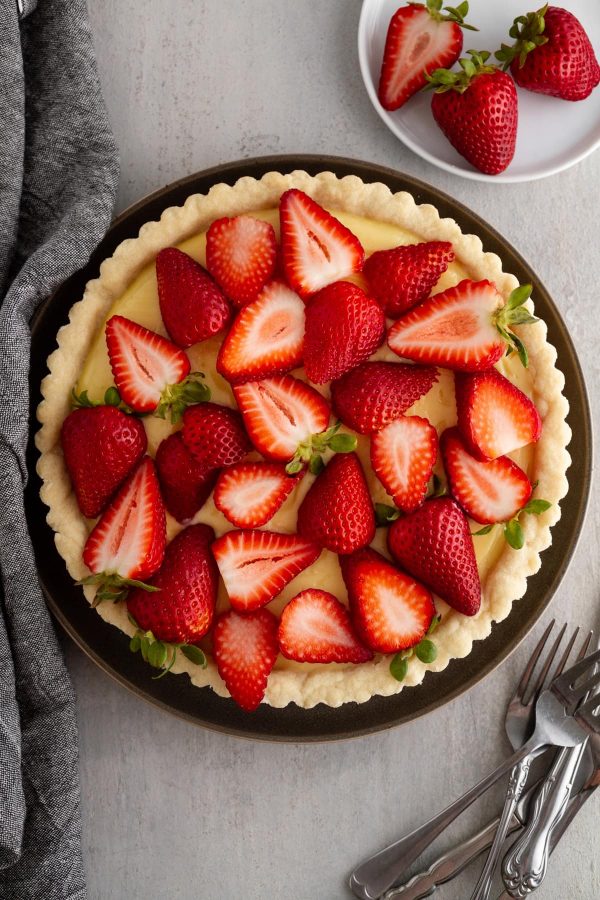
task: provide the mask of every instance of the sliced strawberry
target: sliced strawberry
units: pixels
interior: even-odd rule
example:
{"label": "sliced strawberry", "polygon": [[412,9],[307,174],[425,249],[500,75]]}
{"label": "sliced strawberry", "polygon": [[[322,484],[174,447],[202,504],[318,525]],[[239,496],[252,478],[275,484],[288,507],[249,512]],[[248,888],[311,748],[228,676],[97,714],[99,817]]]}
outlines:
{"label": "sliced strawberry", "polygon": [[217,369],[229,382],[236,383],[262,378],[269,375],[286,373],[302,364],[305,321],[305,310],[303,301],[283,283],[275,281],[266,286],[257,299],[245,306],[239,313],[222,345],[217,358]]}
{"label": "sliced strawberry", "polygon": [[259,380],[235,386],[233,391],[247,431],[255,448],[267,458],[278,460],[291,460],[300,445],[310,443],[311,437],[324,431],[329,423],[330,409],[324,398],[312,387],[289,374]]}
{"label": "sliced strawberry", "polygon": [[470,617],[479,611],[481,600],[481,587],[472,538],[467,519],[456,502],[447,496],[426,501],[418,510],[394,522],[388,532],[388,544],[391,554],[405,570],[428,587],[457,611]]}
{"label": "sliced strawberry", "polygon": [[280,619],[278,635],[280,650],[285,657],[300,662],[325,663],[360,663],[372,659],[373,654],[359,642],[354,632],[347,609],[333,594],[318,589],[307,589],[294,597],[285,607]]}
{"label": "sliced strawberry", "polygon": [[234,701],[244,710],[250,712],[257,708],[264,696],[269,675],[275,663],[278,654],[277,633],[278,622],[275,616],[267,610],[261,609],[242,616],[231,609],[217,618],[213,633],[213,649],[218,671]]}
{"label": "sliced strawberry", "polygon": [[232,218],[224,218],[214,221],[208,229],[206,237],[206,260],[208,269],[230,299],[238,308],[254,299],[274,273],[277,253],[277,244],[274,229],[269,223],[247,215],[242,215]]}
{"label": "sliced strawberry", "polygon": [[541,418],[533,402],[519,389],[495,369],[472,375],[455,374],[458,427],[469,449],[478,459],[489,460],[502,456],[538,440],[542,430]]}
{"label": "sliced strawberry", "polygon": [[250,441],[244,429],[241,417],[237,411],[214,403],[201,403],[187,408],[184,413],[182,433],[184,444],[196,462],[206,469],[232,465],[240,461],[251,449]]}
{"label": "sliced strawberry", "polygon": [[115,314],[107,321],[105,333],[110,363],[116,386],[124,402],[137,412],[153,412],[166,398],[166,388],[184,381],[190,372],[190,364],[187,356],[180,348],[163,337],[124,317]]}
{"label": "sliced strawberry", "polygon": [[160,310],[165,327],[172,340],[180,347],[186,348],[194,344],[205,340],[223,330],[229,322],[231,315],[231,309],[224,295],[205,269],[189,255],[174,247],[169,247],[160,251],[156,258],[156,271]]}
{"label": "sliced strawberry", "polygon": [[371,462],[374,470],[388,493],[392,496],[397,507],[406,512],[412,512],[424,503],[427,490],[427,485],[437,458],[438,443],[436,430],[426,419],[415,416],[399,418],[371,436]]}
{"label": "sliced strawberry", "polygon": [[85,517],[94,518],[100,514],[124,480],[135,467],[147,449],[147,437],[142,423],[113,406],[85,407],[73,410],[64,421],[61,430],[61,443],[66,464],[80,509]]}
{"label": "sliced strawberry", "polygon": [[204,524],[195,524],[183,529],[167,546],[162,566],[149,583],[157,592],[151,592],[138,588],[131,591],[127,598],[127,608],[142,631],[151,631],[155,639],[180,644],[190,644],[198,642],[208,631],[212,623],[216,604],[219,575],[217,567],[210,550],[214,535],[213,529]]}
{"label": "sliced strawberry", "polygon": [[383,341],[385,330],[385,319],[383,311],[377,302],[357,286],[349,282],[341,281],[329,285],[319,291],[310,300],[306,309],[306,327],[304,343],[304,363],[307,376],[313,383],[322,384],[343,375],[367,359]]}
{"label": "sliced strawberry", "polygon": [[532,486],[525,472],[508,457],[502,456],[484,463],[471,455],[468,451],[457,428],[450,428],[443,433],[440,443],[445,468],[451,493],[467,514],[480,524],[489,524],[509,521],[525,506],[531,497]]}
{"label": "sliced strawberry", "polygon": [[321,551],[317,544],[296,535],[257,530],[235,530],[227,533],[214,542],[212,549],[228,593],[232,607],[243,612],[259,608],[269,602],[298,574],[317,559]]}
{"label": "sliced strawberry", "polygon": [[100,584],[99,599],[106,599],[100,595],[105,590],[117,589],[131,580],[140,581],[151,577],[159,568],[163,560],[166,538],[165,514],[153,461],[148,457],[144,457],[138,467],[122,486],[114,499],[104,512],[87,539],[83,552],[83,561],[95,577],[85,581]]}
{"label": "sliced strawberry", "polygon": [[191,519],[207,500],[215,484],[217,473],[216,469],[206,467],[197,462],[185,446],[181,432],[176,432],[162,441],[157,450],[155,460],[163,501],[168,512],[178,521],[183,523]]}
{"label": "sliced strawberry", "polygon": [[431,593],[424,587],[408,575],[400,571],[380,554],[370,548],[366,548],[340,560],[342,572],[348,591],[351,614],[356,629],[363,642],[373,650],[383,653],[393,653],[413,647],[421,641],[427,632],[436,612]]}
{"label": "sliced strawberry", "polygon": [[377,251],[366,260],[364,267],[364,274],[368,281],[370,292],[384,309],[386,316],[396,318],[427,298],[431,291],[454,258],[452,244],[448,242],[433,241],[399,246],[393,249]]}
{"label": "sliced strawberry", "polygon": [[379,430],[405,413],[412,405],[429,391],[439,377],[436,368],[409,364],[382,362],[365,362],[331,384],[332,403],[334,411],[347,426],[362,434],[366,434]]}
{"label": "sliced strawberry", "polygon": [[330,283],[348,276],[363,269],[364,251],[358,239],[349,229],[301,190],[291,188],[281,196],[280,205],[281,249],[286,279],[294,290],[305,297]]}
{"label": "sliced strawberry", "polygon": [[214,504],[232,524],[239,528],[255,528],[266,524],[275,514],[298,483],[303,473],[295,477],[287,475],[284,464],[260,462],[238,463],[222,471],[219,475],[214,494]]}
{"label": "sliced strawberry", "polygon": [[375,517],[367,483],[359,459],[355,453],[346,453],[333,456],[323,471],[319,474],[299,507],[297,527],[299,534],[338,554],[347,554],[370,543],[375,534]]}
{"label": "sliced strawberry", "polygon": [[513,346],[523,352],[521,343],[509,329],[512,324],[526,324],[534,320],[521,306],[529,292],[516,289],[506,304],[493,283],[486,280],[478,282],[464,280],[454,287],[430,297],[394,323],[388,334],[388,343],[391,349],[400,356],[419,362],[464,371],[476,371],[491,368],[507,350],[507,346]]}
{"label": "sliced strawberry", "polygon": [[440,11],[441,5],[427,0],[427,6],[420,4],[411,4],[400,7],[391,18],[387,33],[378,91],[378,96],[383,107],[388,110],[398,109],[414,94],[427,84],[426,74],[440,67],[450,67],[458,58],[462,49],[463,39],[461,30],[462,18],[458,10],[453,10],[445,16]]}

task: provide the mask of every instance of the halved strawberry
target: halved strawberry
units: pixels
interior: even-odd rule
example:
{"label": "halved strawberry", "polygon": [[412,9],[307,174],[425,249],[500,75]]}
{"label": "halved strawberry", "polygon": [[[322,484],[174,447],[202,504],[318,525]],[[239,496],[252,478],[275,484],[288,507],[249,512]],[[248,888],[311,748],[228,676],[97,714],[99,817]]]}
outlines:
{"label": "halved strawberry", "polygon": [[495,369],[471,375],[456,373],[455,380],[458,427],[471,453],[481,460],[495,459],[538,440],[542,430],[541,418],[533,402],[519,389]]}
{"label": "halved strawberry", "polygon": [[432,364],[462,371],[476,371],[491,368],[510,347],[517,350],[525,366],[527,361],[525,348],[517,336],[509,330],[512,325],[537,321],[521,306],[532,291],[530,285],[515,289],[506,304],[493,283],[486,280],[478,282],[464,280],[454,287],[430,297],[395,322],[388,334],[388,345],[398,355],[421,363]]}
{"label": "halved strawberry", "polygon": [[452,244],[448,242],[433,241],[422,243],[403,245],[387,250],[376,251],[366,261],[363,270],[369,285],[370,292],[384,309],[386,316],[396,318],[427,298],[431,291],[454,258]]}
{"label": "halved strawberry", "polygon": [[472,456],[468,451],[457,427],[446,430],[441,436],[440,443],[446,473],[451,493],[467,514],[480,524],[489,524],[509,521],[525,506],[531,497],[532,486],[526,473],[508,457],[502,456],[490,461],[484,462]]}
{"label": "halved strawberry", "polygon": [[119,599],[123,594],[123,588],[147,579],[157,571],[163,560],[166,538],[165,513],[153,461],[146,456],[120,489],[89,535],[83,551],[83,561],[93,574],[82,583],[99,584],[98,599]]}
{"label": "halved strawberry", "polygon": [[[190,374],[190,363],[185,353],[177,346],[161,336],[122,316],[114,315],[107,322],[105,332],[109,358],[116,386],[124,402],[136,412],[156,412],[163,417],[167,408],[183,400],[186,387],[185,379]],[[199,388],[205,389],[202,384]]]}
{"label": "halved strawberry", "polygon": [[372,652],[361,644],[354,633],[348,611],[344,605],[332,594],[319,589],[307,589],[294,597],[285,607],[280,619],[278,634],[280,650],[285,657],[301,662],[324,663],[361,663],[373,658]]}
{"label": "halved strawberry", "polygon": [[277,633],[278,622],[275,616],[267,610],[262,609],[242,616],[231,610],[218,617],[213,630],[213,649],[218,671],[234,701],[244,710],[250,712],[256,709],[264,696],[269,675],[275,663],[278,654]]}
{"label": "halved strawberry", "polygon": [[127,598],[127,608],[141,630],[145,632],[150,631],[156,639],[177,644],[192,644],[198,642],[208,631],[212,623],[216,604],[219,576],[218,570],[209,548],[214,538],[214,530],[205,524],[196,524],[183,529],[167,546],[162,566],[149,583],[157,592],[149,592],[139,588],[132,590]]}
{"label": "halved strawberry", "polygon": [[258,379],[270,375],[286,373],[302,364],[305,321],[305,309],[303,301],[282,282],[273,281],[264,288],[257,299],[245,306],[236,317],[220,349],[217,360],[217,369],[229,382],[236,383]]}
{"label": "halved strawberry", "polygon": [[392,555],[404,569],[462,614],[472,616],[478,612],[481,602],[481,587],[472,538],[467,519],[456,502],[447,496],[427,500],[418,510],[395,521],[388,532],[388,546]]}
{"label": "halved strawberry", "polygon": [[281,251],[287,281],[303,298],[330,283],[348,276],[363,269],[364,251],[359,240],[348,228],[305,193],[298,189],[291,189],[282,194],[280,201]]}
{"label": "halved strawberry", "polygon": [[438,372],[435,368],[409,364],[382,362],[377,361],[364,363],[330,384],[333,409],[345,425],[362,434],[366,434],[379,430],[406,412],[412,405],[429,391],[438,378]]}
{"label": "halved strawberry", "polygon": [[94,407],[84,407],[73,410],[64,420],[61,430],[61,443],[66,464],[80,509],[85,517],[94,518],[102,512],[117,489],[143,456],[147,448],[146,434],[142,423],[113,406],[101,405]]}
{"label": "halved strawberry", "polygon": [[373,468],[388,493],[392,496],[397,507],[405,512],[412,512],[424,503],[427,490],[427,485],[437,458],[438,443],[436,430],[426,419],[416,416],[403,417],[397,419],[371,436],[370,456]]}
{"label": "halved strawberry", "polygon": [[400,571],[380,554],[369,547],[339,560],[348,592],[352,619],[358,634],[365,644],[373,650],[383,653],[393,653],[411,648],[419,643],[427,633],[436,611],[431,594],[427,589],[405,573]]}
{"label": "halved strawberry", "polygon": [[197,462],[184,444],[182,433],[179,431],[169,436],[161,442],[157,449],[155,461],[163,500],[167,511],[178,521],[183,523],[191,519],[207,500],[215,484],[218,469],[209,468]]}
{"label": "halved strawberry", "polygon": [[156,258],[156,276],[161,314],[166,330],[173,341],[180,347],[185,348],[202,341],[223,330],[228,323],[231,316],[231,309],[224,295],[205,269],[189,255],[173,246],[160,251]]}
{"label": "halved strawberry", "polygon": [[307,376],[314,383],[321,384],[337,378],[366,360],[383,342],[385,330],[385,316],[377,301],[366,294],[361,288],[349,282],[341,281],[327,285],[311,298],[306,309],[306,328],[304,342],[304,365]]}
{"label": "halved strawberry", "polygon": [[269,223],[247,215],[243,215],[232,218],[222,218],[213,222],[207,231],[206,240],[206,258],[207,268],[222,288],[226,295],[239,307],[254,299],[273,274],[275,267],[277,252],[277,244],[274,229]]}
{"label": "halved strawberry", "polygon": [[441,67],[450,67],[459,57],[464,42],[460,26],[466,27],[459,9],[448,8],[445,15],[441,10],[441,3],[428,0],[426,4],[414,3],[400,7],[391,18],[386,38],[378,91],[378,96],[383,107],[388,110],[398,109],[414,94],[427,84],[425,74]]}
{"label": "halved strawberry", "polygon": [[318,476],[304,498],[298,510],[297,531],[303,536],[338,554],[347,554],[370,543],[375,534],[375,517],[367,483],[359,459],[355,453],[334,455],[325,468]]}
{"label": "halved strawberry", "polygon": [[183,417],[183,426],[182,435],[184,444],[196,462],[205,468],[214,468],[233,465],[241,460],[251,449],[250,442],[244,428],[240,414],[234,409],[212,403],[200,403],[185,410]]}
{"label": "halved strawberry", "polygon": [[321,434],[328,426],[330,414],[329,406],[321,394],[304,382],[290,375],[284,375],[263,379],[234,386],[233,391],[247,431],[255,448],[267,458],[281,461],[292,459],[300,447],[310,447],[313,436]]}
{"label": "halved strawberry", "polygon": [[293,534],[284,534],[259,530],[233,530],[214,541],[212,549],[233,608],[244,612],[256,609],[271,601],[295,576],[315,561],[322,549],[315,543]]}
{"label": "halved strawberry", "polygon": [[264,525],[273,517],[302,477],[302,473],[296,477],[287,475],[284,464],[261,462],[238,463],[220,472],[214,494],[214,504],[232,524],[239,528],[254,528]]}

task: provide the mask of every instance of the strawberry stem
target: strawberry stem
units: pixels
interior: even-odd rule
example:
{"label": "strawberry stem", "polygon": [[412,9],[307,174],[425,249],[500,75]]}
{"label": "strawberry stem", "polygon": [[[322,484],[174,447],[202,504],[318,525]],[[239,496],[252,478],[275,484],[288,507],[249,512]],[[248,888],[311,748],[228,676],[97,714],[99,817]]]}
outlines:
{"label": "strawberry stem", "polygon": [[[205,655],[201,649],[195,645],[189,645],[185,643],[169,643],[156,638],[151,631],[144,631],[138,627],[135,621],[130,615],[130,619],[137,629],[130,641],[129,648],[132,652],[141,652],[143,660],[153,667],[162,670],[158,675],[153,676],[153,680],[160,679],[170,672],[174,664],[178,649],[192,662],[206,669],[207,663]],[[166,666],[170,650],[172,651],[170,660]]]}
{"label": "strawberry stem", "polygon": [[507,356],[516,351],[524,367],[528,367],[528,355],[526,347],[517,335],[511,329],[516,325],[533,324],[540,320],[530,314],[528,310],[523,306],[532,293],[532,287],[529,283],[518,287],[512,291],[505,305],[499,308],[492,319],[498,331],[507,344]]}
{"label": "strawberry stem", "polygon": [[467,24],[464,20],[469,10],[468,0],[464,0],[456,7],[449,6],[443,7],[443,0],[426,0],[426,5],[418,2],[412,2],[408,5],[426,9],[430,16],[436,21],[450,21],[454,22],[463,28],[474,31],[479,31],[474,26]]}
{"label": "strawberry stem", "polygon": [[491,55],[489,51],[479,51],[469,50],[468,53],[471,58],[459,58],[460,71],[454,71],[443,68],[439,68],[430,73],[425,72],[425,77],[428,82],[424,89],[431,89],[438,93],[442,93],[452,90],[463,93],[468,89],[473,79],[482,74],[488,74],[498,71],[498,67],[492,64],[488,64],[487,61]]}
{"label": "strawberry stem", "polygon": [[203,372],[191,372],[182,382],[174,385],[167,385],[163,391],[159,402],[154,413],[155,416],[164,419],[169,411],[172,424],[177,424],[181,419],[185,410],[189,406],[210,400],[211,394],[209,387],[201,380],[205,377]]}
{"label": "strawberry stem", "polygon": [[338,433],[342,423],[338,420],[335,425],[320,433],[311,435],[308,439],[299,444],[294,455],[286,466],[286,472],[290,475],[297,474],[307,464],[312,474],[318,474],[324,466],[320,455],[329,449],[336,453],[345,453],[355,451],[357,444],[357,439],[355,435],[344,433]]}
{"label": "strawberry stem", "polygon": [[522,68],[529,53],[548,42],[548,37],[544,35],[545,27],[545,15],[548,9],[548,3],[536,11],[517,17],[509,30],[509,34],[515,41],[513,45],[502,43],[500,50],[496,51],[494,55],[502,63],[502,67],[505,71],[518,56],[519,68]]}
{"label": "strawberry stem", "polygon": [[89,398],[87,389],[78,394],[74,386],[71,392],[71,404],[74,409],[83,408],[92,408],[100,406],[113,406],[128,414],[132,414],[133,410],[122,401],[118,389],[114,386],[110,386],[106,391],[104,395],[103,400],[99,402],[93,401]]}
{"label": "strawberry stem", "polygon": [[125,578],[116,573],[109,573],[103,572],[88,576],[76,582],[79,585],[98,585],[98,589],[92,603],[92,607],[96,607],[101,602],[105,600],[110,600],[116,602],[126,599],[129,589],[133,587],[139,588],[148,592],[155,592],[161,589],[139,580]]}

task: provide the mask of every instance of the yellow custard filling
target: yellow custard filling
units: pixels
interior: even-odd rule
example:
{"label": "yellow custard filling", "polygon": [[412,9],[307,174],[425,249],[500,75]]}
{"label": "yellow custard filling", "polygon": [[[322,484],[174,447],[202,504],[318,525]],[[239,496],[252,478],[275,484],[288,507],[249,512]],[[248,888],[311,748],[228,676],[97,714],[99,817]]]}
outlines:
{"label": "yellow custard filling", "polygon": [[[111,307],[106,319],[115,314],[127,317],[150,329],[168,337],[161,318],[156,282],[155,267],[153,263],[144,268]],[[343,601],[347,601],[347,594],[336,555],[324,549],[316,562],[297,576],[269,606],[277,614],[296,593],[309,587],[318,587],[329,591]],[[374,251],[417,242],[424,238],[398,226],[331,209],[332,213],[360,239],[367,256]],[[439,380],[425,397],[421,398],[407,413],[426,417],[440,433],[456,423],[453,376],[449,370],[440,370]],[[235,403],[230,386],[215,370],[216,357],[223,336],[221,335],[187,349],[193,371],[203,371],[214,402],[233,407]],[[86,390],[92,400],[101,401],[105,391],[113,381],[102,327],[96,336],[79,377],[77,391]],[[296,510],[315,477],[307,473],[264,529],[294,533],[296,526]],[[499,558],[504,545],[502,530],[498,526],[487,535],[475,537],[474,542],[480,576],[485,589],[485,578]],[[369,438],[359,435],[357,448],[374,502],[389,503],[393,502],[370,466]],[[497,368],[528,395],[532,395],[532,377],[514,354],[501,360]],[[159,443],[174,430],[171,422],[147,416],[143,421],[148,437],[148,452],[154,457]],[[193,520],[211,525],[218,536],[234,527],[215,507],[211,496]],[[435,287],[434,294],[454,285],[464,278],[475,277],[458,262],[452,262]],[[206,237],[205,231],[178,243],[178,247],[204,266]],[[532,447],[526,447],[510,455],[530,475],[533,456]],[[279,216],[276,208],[251,213],[256,217],[270,222],[279,236]],[[371,360],[398,361],[398,357],[385,345],[372,355]],[[389,557],[386,546],[387,529],[380,528],[372,545]],[[276,669],[307,669],[310,664],[297,664],[279,656]],[[183,526],[167,514],[168,539],[172,538]],[[224,586],[221,581],[218,604],[219,610],[229,606]],[[314,386],[329,399],[329,385]],[[435,604],[443,615],[447,605],[438,599]],[[305,380],[303,368],[291,373]],[[360,275],[351,279],[367,288]],[[435,469],[442,474],[439,459]],[[471,522],[471,531],[481,527]]]}

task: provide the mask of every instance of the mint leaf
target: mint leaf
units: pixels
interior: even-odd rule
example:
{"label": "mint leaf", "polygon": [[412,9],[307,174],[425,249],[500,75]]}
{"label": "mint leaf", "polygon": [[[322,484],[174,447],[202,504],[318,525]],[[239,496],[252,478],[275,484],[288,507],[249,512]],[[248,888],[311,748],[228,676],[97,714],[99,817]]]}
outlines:
{"label": "mint leaf", "polygon": [[539,515],[543,512],[547,510],[552,506],[551,502],[541,499],[535,499],[529,501],[523,509],[523,512],[530,514]]}
{"label": "mint leaf", "polygon": [[432,663],[437,658],[437,649],[435,644],[431,640],[424,638],[415,648],[415,654],[420,661],[426,664]]}
{"label": "mint leaf", "polygon": [[515,517],[504,526],[504,534],[505,538],[511,547],[517,550],[522,548],[524,544],[524,534],[520,524]]}
{"label": "mint leaf", "polygon": [[397,681],[402,682],[406,676],[408,669],[408,658],[402,655],[402,652],[395,655],[390,664],[390,673]]}

